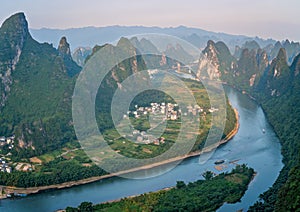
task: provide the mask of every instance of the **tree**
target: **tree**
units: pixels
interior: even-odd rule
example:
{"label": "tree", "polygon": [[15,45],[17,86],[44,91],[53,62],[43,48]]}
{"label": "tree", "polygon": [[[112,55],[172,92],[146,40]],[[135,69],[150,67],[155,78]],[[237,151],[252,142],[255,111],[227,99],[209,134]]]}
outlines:
{"label": "tree", "polygon": [[66,212],[78,212],[78,209],[76,208],[71,207],[67,207],[66,210]]}
{"label": "tree", "polygon": [[80,212],[93,212],[93,206],[91,202],[82,202],[78,208]]}
{"label": "tree", "polygon": [[177,187],[178,189],[186,187],[185,183],[182,181],[177,181],[176,185],[176,189]]}
{"label": "tree", "polygon": [[212,179],[214,175],[213,172],[209,171],[207,171],[203,173],[202,176],[203,176],[205,180],[211,180]]}

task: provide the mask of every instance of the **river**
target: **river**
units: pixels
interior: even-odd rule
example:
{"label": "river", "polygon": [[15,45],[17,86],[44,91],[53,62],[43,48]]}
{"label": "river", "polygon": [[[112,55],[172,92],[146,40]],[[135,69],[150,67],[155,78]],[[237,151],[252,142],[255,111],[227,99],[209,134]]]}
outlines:
{"label": "river", "polygon": [[[157,190],[176,185],[176,181],[182,180],[186,182],[191,182],[202,178],[201,175],[204,171],[210,170],[216,173],[220,173],[214,168],[216,160],[223,159],[228,167],[222,171],[229,171],[234,166],[228,162],[236,159],[238,164],[244,163],[256,170],[257,174],[239,203],[233,204],[224,204],[218,211],[235,211],[239,209],[246,209],[258,199],[259,194],[265,191],[274,183],[280,172],[283,166],[282,162],[282,157],[280,152],[281,148],[279,141],[272,128],[268,123],[261,107],[249,98],[230,88],[226,87],[226,92],[233,107],[237,109],[239,113],[240,128],[238,132],[232,140],[218,148],[210,159],[203,165],[198,164],[199,157],[188,158],[183,161],[177,167],[162,175],[151,178],[139,180],[127,179],[116,177],[111,178],[85,185],[78,186],[66,189],[50,191],[38,194],[31,195],[27,197],[13,200],[11,199],[0,200],[0,211],[11,212],[46,211],[54,211],[58,209],[63,209],[68,206],[78,206],[81,202],[86,201],[97,203],[113,200],[128,196],[135,195]],[[155,168],[149,171],[150,176],[154,172],[159,172],[162,168]]]}

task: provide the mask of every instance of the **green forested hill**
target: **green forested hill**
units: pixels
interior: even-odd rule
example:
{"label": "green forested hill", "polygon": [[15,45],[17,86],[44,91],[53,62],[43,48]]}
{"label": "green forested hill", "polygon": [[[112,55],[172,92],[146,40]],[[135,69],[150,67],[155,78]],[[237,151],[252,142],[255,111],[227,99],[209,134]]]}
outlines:
{"label": "green forested hill", "polygon": [[[300,163],[300,80],[299,72],[300,70],[300,55],[292,57],[294,60],[290,66],[287,61],[292,59],[287,55],[287,50],[291,54],[297,50],[295,42],[291,45],[287,40],[283,45],[278,42],[272,50],[267,50],[257,49],[258,45],[248,43],[242,48],[236,50],[236,56],[238,59],[236,64],[228,55],[224,55],[218,50],[213,42],[209,42],[207,46],[213,46],[209,49],[216,50],[207,56],[218,68],[221,74],[221,79],[239,90],[244,91],[255,97],[262,106],[266,113],[267,117],[281,141],[282,147],[283,161],[285,165],[273,187],[263,194],[261,196],[262,201],[255,204],[249,211],[296,211],[300,206],[300,175],[298,170]],[[227,67],[222,67],[225,63],[218,62],[223,60],[223,58],[227,58]],[[235,65],[230,67],[228,61]],[[283,46],[289,47],[286,50]]]}
{"label": "green forested hill", "polygon": [[[300,206],[300,175],[299,171],[300,159],[300,94],[300,86],[299,67],[293,65],[288,68],[285,64],[280,68],[285,70],[278,82],[273,82],[273,89],[276,89],[276,95],[265,94],[261,94],[258,98],[266,112],[268,119],[273,126],[282,144],[282,153],[284,157],[283,160],[285,166],[281,172],[279,177],[276,182],[270,190],[261,195],[262,199],[266,202],[264,204],[258,203],[251,209],[254,211],[263,208],[266,210],[285,211],[296,211]],[[293,64],[299,63],[299,57],[296,57]]]}
{"label": "green forested hill", "polygon": [[[69,61],[67,66],[64,59],[57,50],[47,43],[41,44],[35,41],[30,35],[28,31],[28,25],[23,13],[18,13],[5,21],[0,30],[1,68],[2,81],[0,82],[2,90],[1,94],[2,100],[0,123],[0,136],[7,136],[15,134],[17,140],[17,144],[15,150],[20,153],[25,152],[30,155],[39,154],[56,148],[63,143],[74,138],[73,129],[71,125],[71,112],[70,114],[72,90],[75,78],[71,76],[81,68],[72,61]],[[20,157],[25,156],[21,154]]]}

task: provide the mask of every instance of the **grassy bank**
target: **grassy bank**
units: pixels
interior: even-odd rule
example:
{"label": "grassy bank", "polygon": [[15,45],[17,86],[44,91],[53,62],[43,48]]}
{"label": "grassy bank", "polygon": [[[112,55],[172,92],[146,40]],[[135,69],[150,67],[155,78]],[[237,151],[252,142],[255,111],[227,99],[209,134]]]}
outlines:
{"label": "grassy bank", "polygon": [[199,180],[195,182],[187,184],[181,181],[177,182],[176,187],[165,189],[155,192],[148,193],[137,196],[125,198],[123,199],[96,205],[86,202],[82,203],[78,208],[67,207],[66,212],[85,211],[145,211],[143,212],[152,211],[213,211],[220,207],[224,202],[233,203],[238,202],[247,189],[249,183],[254,176],[254,170],[243,165],[238,165],[232,172],[225,174],[223,173],[213,177],[211,172],[204,173],[205,180]]}

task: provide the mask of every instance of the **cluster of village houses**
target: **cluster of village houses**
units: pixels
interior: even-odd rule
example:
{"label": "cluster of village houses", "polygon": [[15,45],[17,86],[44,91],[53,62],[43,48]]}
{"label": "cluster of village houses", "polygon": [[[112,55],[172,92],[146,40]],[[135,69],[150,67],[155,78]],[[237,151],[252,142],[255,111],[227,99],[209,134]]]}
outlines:
{"label": "cluster of village houses", "polygon": [[[14,148],[14,142],[15,136],[6,137],[2,136],[0,138],[0,147],[7,146],[8,146],[8,150],[9,148],[10,150]],[[3,172],[11,173],[12,171],[12,169],[7,160],[3,157],[1,158],[0,159],[0,171]]]}
{"label": "cluster of village houses", "polygon": [[[169,120],[177,120],[179,119],[181,115],[186,116],[190,114],[194,115],[198,115],[196,114],[199,113],[203,112],[203,109],[198,105],[193,106],[189,105],[184,112],[180,109],[178,108],[178,104],[168,103],[151,103],[151,107],[138,107],[138,105],[134,105],[136,110],[127,112],[127,115],[124,115],[124,119],[125,118],[133,114],[134,118],[139,118],[144,115],[151,114],[149,113],[156,114],[160,114],[165,115],[166,119]],[[217,109],[212,108],[208,110],[210,111],[208,112],[213,112],[217,110]]]}
{"label": "cluster of village houses", "polygon": [[163,137],[157,138],[154,136],[150,134],[148,134],[144,131],[134,130],[133,131],[131,135],[126,135],[126,137],[138,143],[147,144],[152,144],[157,145],[164,144],[165,142],[165,138]]}
{"label": "cluster of village houses", "polygon": [[[11,163],[14,167],[14,170],[19,171],[25,171],[25,172],[34,170],[34,166],[28,163],[17,163],[12,164],[12,162],[9,162],[10,158],[7,156],[11,156],[12,154],[10,151],[6,156],[2,155],[2,156],[0,159],[0,171],[3,172],[10,173],[12,172],[12,168]],[[0,137],[0,148],[4,146],[8,146],[8,149],[11,150],[14,148],[14,143],[15,135],[7,137],[3,136]]]}
{"label": "cluster of village houses", "polygon": [[8,147],[10,150],[14,148],[14,141],[15,137],[14,135],[9,137],[1,136],[0,139],[0,147],[7,145],[8,145]]}
{"label": "cluster of village houses", "polygon": [[135,109],[137,110],[127,112],[127,113],[128,114],[123,116],[126,117],[132,115],[136,118],[139,118],[144,115],[151,114],[160,114],[165,115],[168,120],[177,120],[180,116],[181,112],[180,108],[178,111],[178,106],[177,104],[167,103],[151,103],[151,107],[138,107],[138,105],[135,105]]}
{"label": "cluster of village houses", "polygon": [[[8,163],[7,158],[6,160],[3,156],[1,159],[0,157],[0,171],[2,172],[11,173],[12,171],[11,163]],[[14,170],[19,171],[27,172],[29,171],[33,171],[34,167],[30,164],[26,163],[17,163],[17,164],[14,169]]]}
{"label": "cluster of village houses", "polygon": [[[137,105],[135,105],[135,110],[131,111],[128,111],[126,115],[124,115],[124,118],[128,118],[128,117],[132,116],[137,119],[147,115],[150,114],[159,115],[159,114],[164,116],[163,121],[168,120],[179,120],[182,115],[185,116],[191,115],[195,116],[198,114],[203,112],[203,109],[198,105],[191,106],[191,105],[186,107],[182,112],[182,110],[178,108],[178,104],[168,103],[152,103],[151,102],[150,107],[140,107]],[[156,145],[159,145],[165,143],[165,139],[163,137],[157,138],[153,136],[146,133],[145,131],[133,130],[132,134],[128,135],[126,135],[126,137],[137,142],[138,143],[148,144],[152,143]],[[219,109],[211,108],[209,110],[211,113],[216,111]]]}
{"label": "cluster of village houses", "polygon": [[6,161],[5,158],[0,158],[0,171],[3,172],[11,173],[12,171],[12,169]]}

